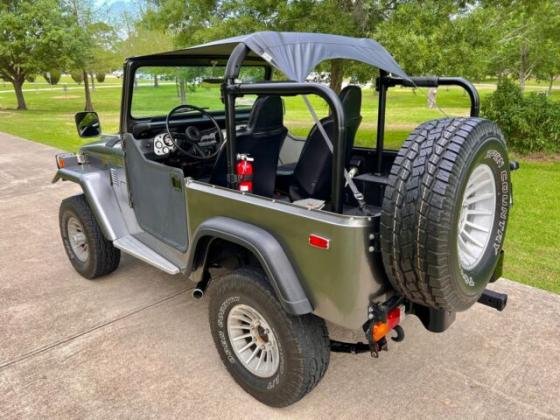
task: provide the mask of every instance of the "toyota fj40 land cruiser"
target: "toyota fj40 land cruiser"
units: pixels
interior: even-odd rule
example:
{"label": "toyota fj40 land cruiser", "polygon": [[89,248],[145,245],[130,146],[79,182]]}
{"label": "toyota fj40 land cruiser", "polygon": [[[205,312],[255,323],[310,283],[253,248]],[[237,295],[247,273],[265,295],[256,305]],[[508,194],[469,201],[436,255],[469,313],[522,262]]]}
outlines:
{"label": "toyota fj40 land cruiser", "polygon": [[[116,270],[121,250],[168,273],[187,276],[196,285],[192,296],[199,297],[209,290],[209,322],[215,344],[227,370],[248,393],[269,406],[286,406],[300,399],[318,383],[328,367],[330,351],[369,351],[375,356],[387,347],[387,336],[404,337],[400,322],[406,314],[415,314],[429,331],[440,332],[451,326],[456,312],[466,310],[478,301],[502,310],[507,297],[484,289],[487,283],[500,277],[503,244],[511,199],[510,166],[504,138],[496,124],[478,117],[480,99],[473,85],[460,77],[408,77],[382,46],[372,40],[320,34],[260,32],[166,53],[128,59],[125,63],[120,132],[84,146],[77,155],[57,155],[58,172],[54,178],[80,183],[84,194],[65,199],[60,206],[60,229],[65,249],[74,268],[89,280]],[[383,149],[387,90],[396,85],[412,87],[462,86],[471,101],[470,117],[426,121],[413,131],[398,152]],[[361,88],[348,85],[339,95],[322,84],[304,81],[320,62],[330,59],[350,59],[379,68],[376,149],[354,147],[354,138],[361,121]],[[301,95],[315,122],[305,141],[295,138],[284,126],[282,97]],[[353,330],[364,330],[366,344],[330,341],[325,321]],[[77,113],[78,134],[85,137],[100,135],[100,123],[95,113]],[[318,95],[328,106],[330,114],[319,120],[307,95]],[[272,81],[272,69],[285,75],[288,81]],[[249,108],[251,94],[257,97]],[[191,84],[202,85],[193,92]]]}

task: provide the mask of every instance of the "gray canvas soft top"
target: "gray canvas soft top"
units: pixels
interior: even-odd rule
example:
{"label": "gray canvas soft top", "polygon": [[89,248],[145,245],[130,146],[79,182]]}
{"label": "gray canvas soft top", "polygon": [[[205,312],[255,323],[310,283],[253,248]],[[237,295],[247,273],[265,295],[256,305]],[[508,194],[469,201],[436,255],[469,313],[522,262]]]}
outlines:
{"label": "gray canvas soft top", "polygon": [[397,76],[410,79],[383,46],[371,39],[316,33],[284,32],[274,32],[266,31],[233,37],[215,41],[181,50],[169,52],[163,54],[207,56],[228,56],[238,44],[243,43],[249,48],[250,52],[249,56],[259,57],[276,68],[293,81],[303,82],[318,64],[325,60],[334,59],[346,59],[359,61],[376,67]]}

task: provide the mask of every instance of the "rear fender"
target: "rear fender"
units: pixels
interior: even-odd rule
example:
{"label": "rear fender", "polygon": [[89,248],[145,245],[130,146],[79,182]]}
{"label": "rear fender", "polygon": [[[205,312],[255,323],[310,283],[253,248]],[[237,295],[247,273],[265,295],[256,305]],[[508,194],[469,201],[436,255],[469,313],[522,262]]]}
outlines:
{"label": "rear fender", "polygon": [[313,307],[304,290],[293,266],[280,243],[270,233],[259,227],[235,219],[224,217],[215,217],[205,221],[198,226],[192,242],[192,248],[187,265],[187,273],[200,273],[205,265],[209,248],[213,240],[217,238],[234,243],[246,249],[256,257],[275,291],[278,298],[285,310],[289,313],[296,315],[301,315],[313,312]]}
{"label": "rear fender", "polygon": [[53,180],[53,183],[60,179],[74,182],[80,185],[89,204],[104,235],[107,240],[113,241],[121,237],[125,236],[127,232],[125,223],[120,210],[115,193],[112,187],[109,171],[93,167],[90,165],[85,164],[61,168],[57,172]]}

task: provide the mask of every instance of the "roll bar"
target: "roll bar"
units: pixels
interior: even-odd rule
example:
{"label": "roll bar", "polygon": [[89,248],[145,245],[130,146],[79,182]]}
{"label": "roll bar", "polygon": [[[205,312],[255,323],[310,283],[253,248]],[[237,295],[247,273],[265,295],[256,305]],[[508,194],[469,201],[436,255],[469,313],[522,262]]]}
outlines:
{"label": "roll bar", "polygon": [[471,102],[470,114],[473,118],[479,116],[480,108],[480,100],[478,92],[471,82],[461,77],[454,77],[420,76],[418,77],[411,77],[410,80],[394,77],[386,77],[388,85],[389,86],[401,85],[407,87],[429,87],[450,86],[450,85],[462,87],[468,94]]}
{"label": "roll bar", "polygon": [[471,105],[470,112],[470,117],[478,117],[480,110],[480,98],[477,90],[471,82],[461,77],[448,77],[426,76],[411,77],[407,79],[391,76],[386,72],[380,69],[380,75],[376,80],[376,89],[379,94],[377,138],[376,145],[376,166],[375,170],[376,174],[381,175],[382,171],[384,140],[385,117],[387,93],[387,89],[398,85],[406,87],[432,87],[436,88],[440,86],[457,86],[461,87],[468,93]]}
{"label": "roll bar", "polygon": [[342,104],[337,94],[329,88],[318,83],[282,82],[268,82],[247,84],[234,82],[238,76],[241,63],[247,53],[247,47],[240,43],[234,50],[226,67],[226,80],[222,88],[222,93],[226,106],[227,136],[228,140],[226,144],[228,161],[228,185],[231,189],[237,186],[237,180],[235,172],[236,155],[235,146],[236,129],[235,124],[235,98],[247,94],[296,95],[314,94],[322,97],[331,109],[334,126],[336,127],[333,142],[334,147],[332,171],[331,199],[333,212],[341,213],[343,206],[344,170],[345,147],[344,143],[345,133],[345,122]]}
{"label": "roll bar", "polygon": [[[222,97],[225,104],[227,139],[226,145],[227,159],[227,172],[228,187],[233,188],[237,187],[237,179],[235,171],[236,158],[235,141],[236,136],[235,105],[236,98],[248,94],[295,95],[315,94],[324,99],[331,109],[334,124],[337,128],[334,133],[331,195],[332,211],[341,213],[343,209],[345,134],[345,127],[344,114],[341,102],[337,94],[329,88],[318,83],[282,82],[267,82],[248,84],[236,82],[241,66],[249,51],[246,45],[240,43],[233,49],[226,66],[225,78],[222,88]],[[471,103],[470,116],[479,116],[480,102],[478,93],[473,84],[464,78],[454,77],[412,77],[408,79],[391,76],[385,70],[380,70],[379,76],[376,80],[376,88],[379,94],[376,147],[376,164],[375,173],[382,176],[385,120],[387,95],[388,88],[398,85],[408,87],[436,87],[446,85],[460,86],[467,91]],[[271,71],[270,67],[267,73],[269,79]]]}

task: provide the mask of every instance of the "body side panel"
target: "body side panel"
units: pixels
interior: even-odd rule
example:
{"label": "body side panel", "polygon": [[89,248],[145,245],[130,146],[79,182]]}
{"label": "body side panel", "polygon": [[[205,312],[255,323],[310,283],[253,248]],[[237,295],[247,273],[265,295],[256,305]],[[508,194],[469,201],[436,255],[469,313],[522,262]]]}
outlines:
{"label": "body side panel", "polygon": [[[309,210],[289,204],[209,185],[194,181],[187,180],[187,201],[190,231],[195,232],[207,219],[215,217],[229,217],[258,227],[270,233],[282,247],[287,257],[291,262],[314,309],[315,314],[343,327],[359,329],[367,318],[367,310],[370,297],[383,301],[389,288],[378,254],[369,251],[373,241],[369,238],[373,231],[372,219],[365,217],[354,217]],[[308,242],[311,233],[330,239],[330,246],[328,250],[311,247]]]}

